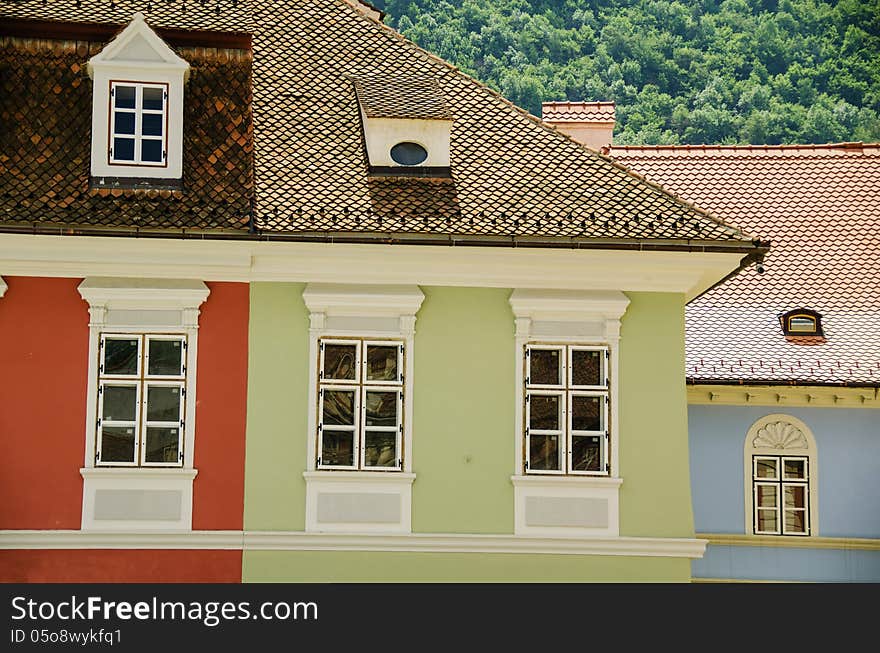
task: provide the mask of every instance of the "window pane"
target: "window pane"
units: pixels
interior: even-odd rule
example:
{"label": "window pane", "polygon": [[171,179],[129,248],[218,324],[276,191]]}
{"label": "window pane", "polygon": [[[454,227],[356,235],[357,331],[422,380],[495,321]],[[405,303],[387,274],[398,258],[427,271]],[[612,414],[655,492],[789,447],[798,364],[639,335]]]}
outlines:
{"label": "window pane", "polygon": [[784,525],[786,533],[806,533],[806,511],[785,510],[785,521]]}
{"label": "window pane", "polygon": [[175,463],[179,462],[179,428],[149,427],[146,430],[146,450],[145,452],[146,462],[155,463]]}
{"label": "window pane", "polygon": [[121,86],[117,85],[114,89],[115,105],[118,108],[124,108],[135,109],[135,87],[131,86]]}
{"label": "window pane", "polygon": [[142,148],[141,157],[141,161],[156,162],[162,162],[162,155],[163,143],[159,140],[143,140],[141,143]]}
{"label": "window pane", "polygon": [[777,518],[775,510],[758,510],[758,523],[757,527],[759,531],[767,532],[766,531],[774,532],[778,531]]}
{"label": "window pane", "polygon": [[346,466],[353,466],[354,462],[354,449],[353,444],[354,432],[350,431],[325,431],[322,438],[321,465]]}
{"label": "window pane", "polygon": [[555,435],[531,435],[529,438],[530,449],[529,454],[529,470],[560,470],[559,451],[559,436]]}
{"label": "window pane", "polygon": [[162,136],[163,130],[164,118],[162,114],[143,114],[142,119],[142,134],[150,136]]}
{"label": "window pane", "polygon": [[366,426],[378,426],[393,427],[397,426],[397,392],[372,392],[368,391],[366,394]]}
{"label": "window pane", "polygon": [[800,460],[784,459],[784,475],[785,479],[806,479],[806,461]]}
{"label": "window pane", "polygon": [[137,390],[136,386],[125,386],[103,385],[103,410],[102,419],[105,421],[136,421],[137,417]]}
{"label": "window pane", "polygon": [[143,88],[143,105],[142,109],[153,110],[163,110],[163,102],[164,88]]}
{"label": "window pane", "polygon": [[365,432],[365,457],[364,464],[368,467],[396,467],[397,463],[396,444],[396,434],[392,432],[377,432],[369,430]]}
{"label": "window pane", "polygon": [[605,353],[601,351],[596,351],[578,350],[576,349],[572,351],[572,384],[578,386],[605,386],[605,380],[601,373],[601,360]]}
{"label": "window pane", "polygon": [[601,468],[601,444],[599,436],[573,436],[572,441],[572,467],[573,471],[599,471]]}
{"label": "window pane", "polygon": [[134,134],[135,128],[135,114],[128,112],[116,112],[114,116],[114,130],[115,134]]}
{"label": "window pane", "polygon": [[777,465],[778,461],[775,459],[769,459],[761,458],[756,460],[756,476],[759,478],[777,478]]}
{"label": "window pane", "polygon": [[763,507],[775,507],[778,505],[777,500],[777,487],[769,485],[759,485],[757,488],[757,505]]}
{"label": "window pane", "polygon": [[804,486],[794,486],[786,485],[784,488],[784,499],[786,508],[804,508],[806,504],[805,499],[806,495]]}
{"label": "window pane", "polygon": [[583,431],[604,431],[604,426],[602,423],[604,415],[603,407],[604,401],[604,397],[600,396],[582,396],[574,395],[572,398],[572,429]]}
{"label": "window pane", "polygon": [[114,138],[113,154],[113,158],[117,160],[134,161],[134,145],[135,141],[132,139],[118,138]]}
{"label": "window pane", "polygon": [[371,345],[367,347],[367,380],[374,381],[398,381],[398,346],[375,346]]}
{"label": "window pane", "polygon": [[815,320],[809,317],[792,317],[789,321],[789,330],[793,332],[816,332],[816,325]]}
{"label": "window pane", "polygon": [[337,380],[351,380],[355,379],[355,371],[356,345],[350,344],[328,344],[324,344],[324,363],[323,378]]}
{"label": "window pane", "polygon": [[355,391],[331,390],[324,390],[323,395],[323,424],[354,425],[354,411]]}
{"label": "window pane", "polygon": [[147,420],[151,422],[175,422],[180,420],[180,411],[181,397],[180,388],[176,386],[167,386],[149,385],[147,391]]}
{"label": "window pane", "polygon": [[529,374],[529,383],[543,385],[561,385],[561,371],[560,350],[548,350],[531,348],[529,356],[530,365]]}
{"label": "window pane", "polygon": [[134,462],[135,430],[133,427],[105,427],[102,428],[101,437],[101,462]]}
{"label": "window pane", "polygon": [[107,375],[136,375],[137,371],[140,339],[125,339],[107,338],[104,342],[104,362],[102,374]]}
{"label": "window pane", "polygon": [[549,396],[532,394],[529,399],[530,403],[530,420],[529,427],[533,430],[560,430],[560,396],[556,395]]}
{"label": "window pane", "polygon": [[148,351],[149,361],[147,374],[151,375],[164,376],[181,376],[183,352],[182,340],[152,339],[148,341]]}

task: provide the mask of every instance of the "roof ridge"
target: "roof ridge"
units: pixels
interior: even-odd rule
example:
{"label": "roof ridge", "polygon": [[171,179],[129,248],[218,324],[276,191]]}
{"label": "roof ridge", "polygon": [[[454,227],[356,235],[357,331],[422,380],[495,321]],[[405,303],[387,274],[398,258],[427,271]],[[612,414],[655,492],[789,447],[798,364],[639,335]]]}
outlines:
{"label": "roof ridge", "polygon": [[612,145],[611,150],[620,153],[654,152],[661,153],[676,153],[680,152],[691,153],[727,152],[741,154],[752,154],[756,155],[776,153],[782,153],[791,155],[806,154],[815,154],[821,152],[836,152],[852,154],[869,154],[880,153],[880,142],[870,142],[854,141],[849,142],[814,144],[780,144],[776,145],[736,144],[675,144],[653,145],[646,144],[640,145]]}

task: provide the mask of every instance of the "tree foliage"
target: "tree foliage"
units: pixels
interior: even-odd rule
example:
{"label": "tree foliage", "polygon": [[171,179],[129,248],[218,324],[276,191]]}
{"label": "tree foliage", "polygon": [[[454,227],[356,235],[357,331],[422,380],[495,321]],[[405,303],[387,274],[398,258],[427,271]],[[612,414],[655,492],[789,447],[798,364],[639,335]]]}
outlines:
{"label": "tree foliage", "polygon": [[773,144],[880,140],[880,0],[696,0],[689,2],[674,0],[374,0],[374,4],[388,12],[384,21],[426,49],[446,59],[538,116],[544,100],[614,100],[617,104],[616,143],[738,143]]}

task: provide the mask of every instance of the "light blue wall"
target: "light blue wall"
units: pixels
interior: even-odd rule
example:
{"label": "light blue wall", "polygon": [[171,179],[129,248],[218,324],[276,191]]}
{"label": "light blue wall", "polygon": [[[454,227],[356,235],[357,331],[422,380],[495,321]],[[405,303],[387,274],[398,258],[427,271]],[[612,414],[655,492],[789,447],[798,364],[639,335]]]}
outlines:
{"label": "light blue wall", "polygon": [[709,545],[703,559],[692,560],[692,576],[696,578],[739,579],[823,582],[880,582],[880,551],[742,546],[725,546]]}
{"label": "light blue wall", "polygon": [[689,446],[695,530],[704,533],[744,533],[744,490],[743,445],[748,428],[759,418],[772,413],[790,414],[808,425],[816,438],[818,453],[818,536],[832,537],[880,538],[880,411],[873,409],[770,407],[690,405],[689,410]]}

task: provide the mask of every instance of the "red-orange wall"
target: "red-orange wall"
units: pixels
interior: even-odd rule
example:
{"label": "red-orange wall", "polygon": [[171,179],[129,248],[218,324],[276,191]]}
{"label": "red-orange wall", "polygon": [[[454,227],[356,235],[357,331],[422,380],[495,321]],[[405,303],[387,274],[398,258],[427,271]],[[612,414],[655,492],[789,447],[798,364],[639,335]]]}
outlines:
{"label": "red-orange wall", "polygon": [[0,582],[130,582],[153,583],[169,582],[186,583],[208,582],[227,583],[241,582],[241,551],[196,550],[9,550],[0,552]]}
{"label": "red-orange wall", "polygon": [[9,289],[0,301],[0,438],[3,454],[0,458],[0,529],[76,529],[80,528],[83,481],[79,471],[84,463],[89,308],[76,290],[81,280],[19,277],[4,277]]}
{"label": "red-orange wall", "polygon": [[198,339],[197,398],[194,466],[199,471],[194,483],[193,516],[193,530],[221,529],[240,530],[243,525],[244,464],[246,419],[248,352],[249,285],[242,283],[207,283],[211,291],[207,301],[202,306]]}

